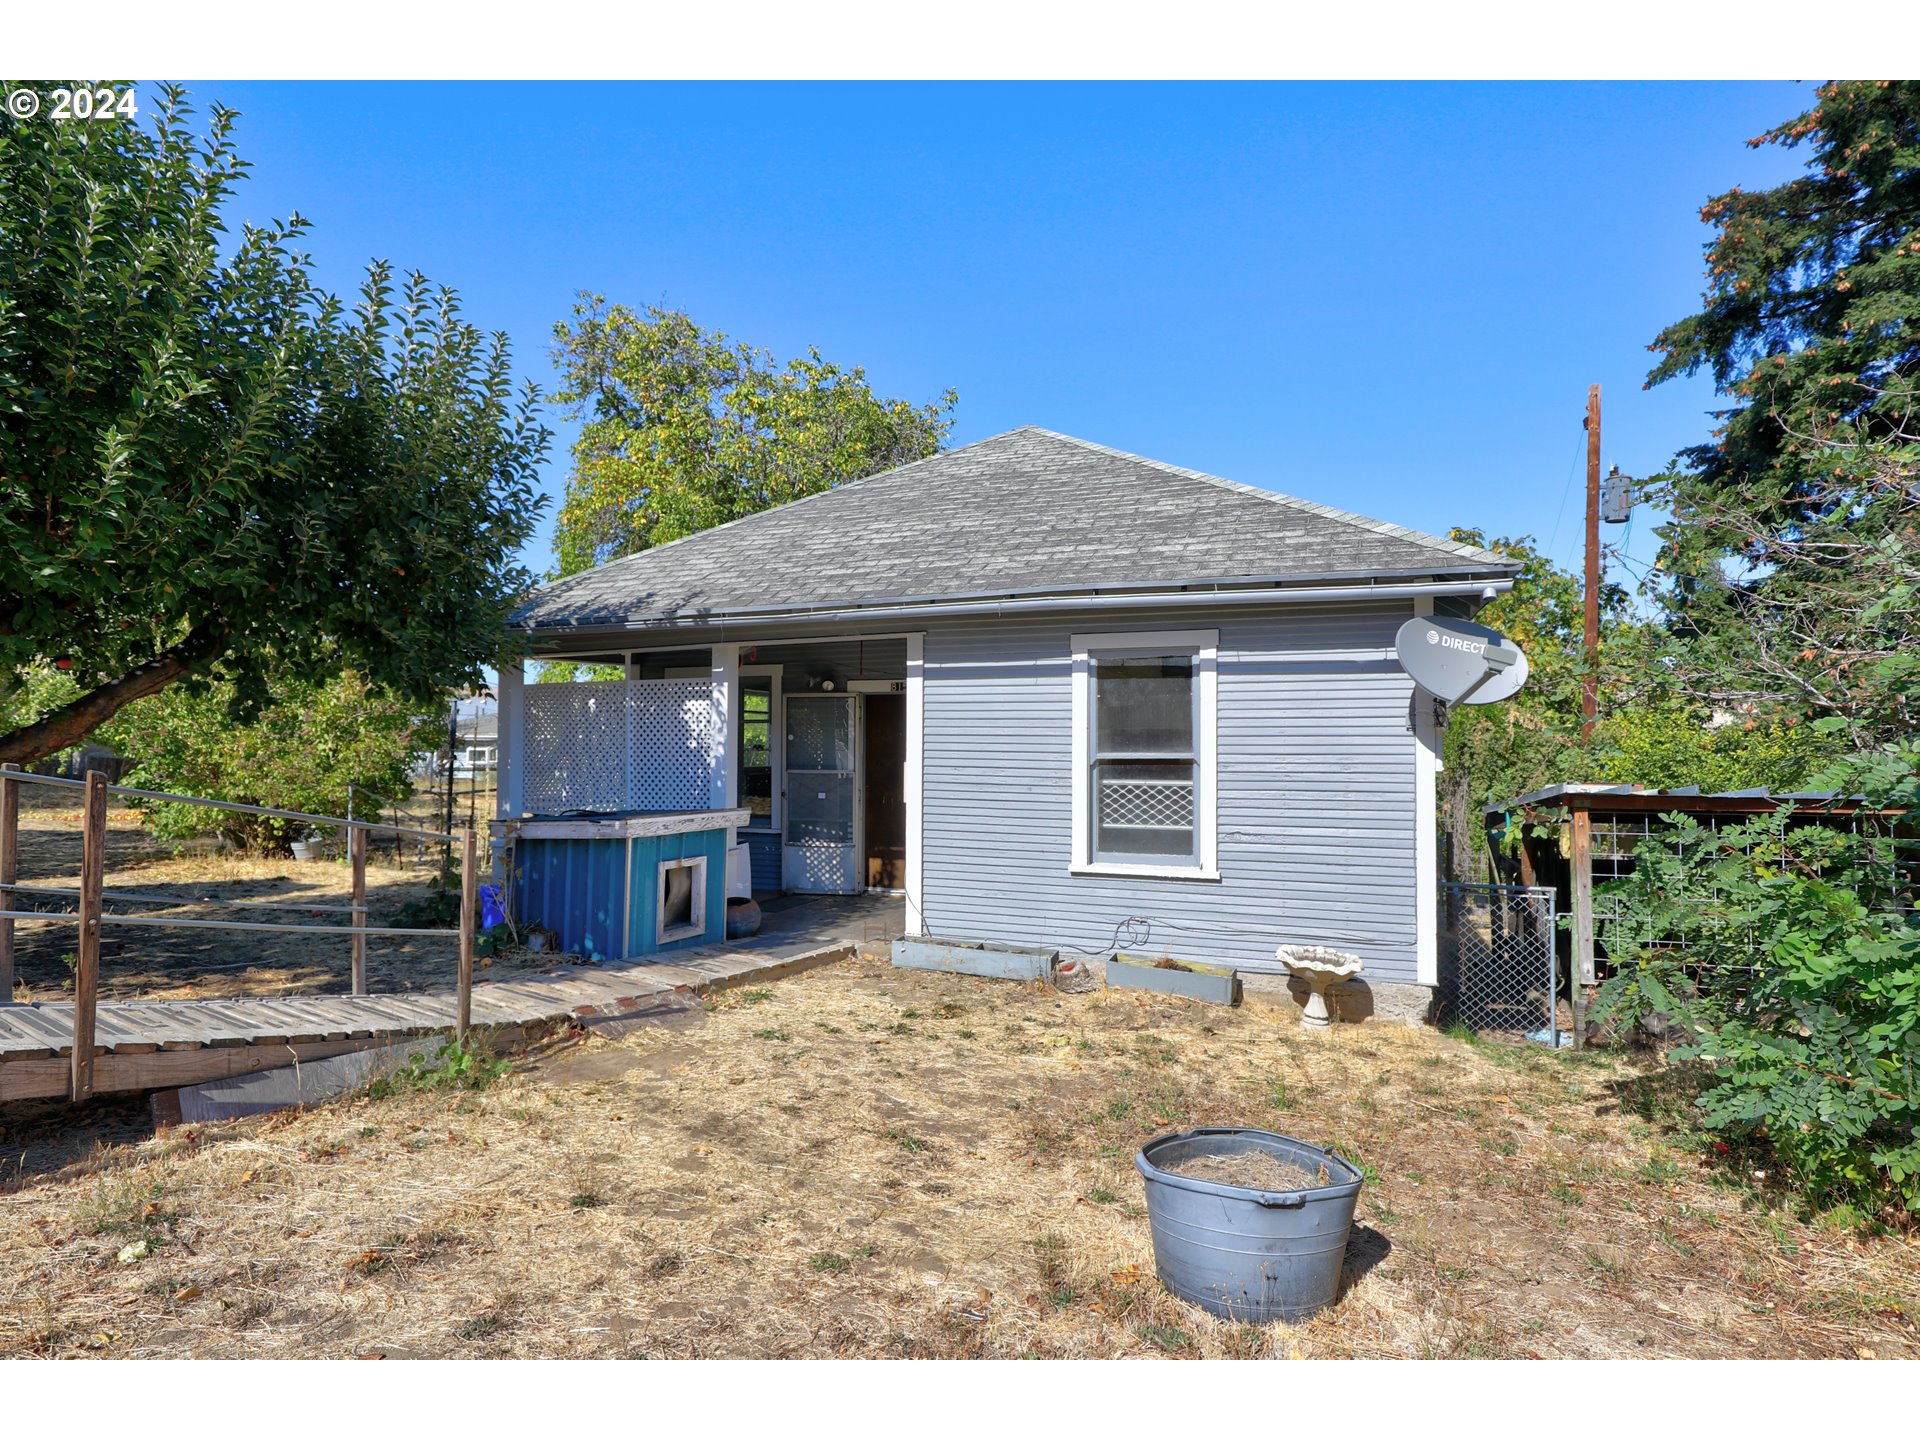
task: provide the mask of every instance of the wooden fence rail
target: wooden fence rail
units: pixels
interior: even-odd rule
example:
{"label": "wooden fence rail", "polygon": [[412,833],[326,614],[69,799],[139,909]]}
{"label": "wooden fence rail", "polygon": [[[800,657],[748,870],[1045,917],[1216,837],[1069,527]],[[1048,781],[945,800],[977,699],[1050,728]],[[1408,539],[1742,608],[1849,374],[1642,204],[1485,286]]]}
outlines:
{"label": "wooden fence rail", "polygon": [[[10,763],[0,767],[0,1006],[13,1003],[16,920],[78,924],[70,1098],[77,1102],[92,1096],[101,936],[105,923],[185,928],[346,933],[352,938],[351,994],[366,995],[366,936],[371,935],[458,936],[456,1036],[464,1040],[471,1026],[471,998],[478,881],[476,836],[472,827],[462,827],[457,834],[110,785],[98,770],[79,780],[29,774]],[[107,807],[110,794],[158,800],[347,827],[351,883],[351,904],[334,906],[160,896],[138,892],[105,890]],[[366,834],[372,830],[462,843],[460,919],[457,930],[369,926],[366,899]],[[18,785],[25,782],[83,789],[82,868],[79,888],[17,884],[18,832]],[[202,905],[233,909],[300,909],[350,914],[351,925],[216,920],[104,913],[107,903]],[[17,910],[17,893],[77,897],[77,909],[66,913]]]}

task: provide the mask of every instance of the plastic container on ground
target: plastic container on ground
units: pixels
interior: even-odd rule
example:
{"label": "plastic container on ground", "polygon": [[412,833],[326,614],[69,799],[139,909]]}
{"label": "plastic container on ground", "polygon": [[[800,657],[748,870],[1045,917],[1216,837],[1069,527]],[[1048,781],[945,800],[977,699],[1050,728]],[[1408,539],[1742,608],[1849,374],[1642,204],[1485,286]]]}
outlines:
{"label": "plastic container on ground", "polygon": [[[1189,1130],[1151,1140],[1135,1157],[1143,1179],[1157,1273],[1168,1291],[1223,1318],[1258,1324],[1273,1320],[1300,1321],[1333,1302],[1336,1295],[1362,1177],[1353,1165],[1328,1151],[1270,1131],[1236,1127]],[[1324,1165],[1329,1183],[1292,1191],[1265,1191],[1177,1174],[1165,1168],[1204,1156],[1237,1154],[1258,1149],[1317,1174]]]}

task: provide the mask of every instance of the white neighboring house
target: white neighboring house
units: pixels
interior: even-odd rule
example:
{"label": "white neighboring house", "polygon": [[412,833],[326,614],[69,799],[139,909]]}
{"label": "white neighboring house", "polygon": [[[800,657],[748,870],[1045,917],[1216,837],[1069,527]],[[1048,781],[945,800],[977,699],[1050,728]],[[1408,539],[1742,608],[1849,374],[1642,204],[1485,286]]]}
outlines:
{"label": "white neighboring house", "polygon": [[[484,693],[478,696],[460,699],[454,705],[456,741],[452,750],[453,775],[464,780],[491,776],[498,768],[498,702],[492,693]],[[437,721],[424,722],[438,727],[441,741],[437,748],[421,761],[415,772],[419,778],[444,778],[447,772],[448,748],[445,739],[447,721],[444,711]]]}

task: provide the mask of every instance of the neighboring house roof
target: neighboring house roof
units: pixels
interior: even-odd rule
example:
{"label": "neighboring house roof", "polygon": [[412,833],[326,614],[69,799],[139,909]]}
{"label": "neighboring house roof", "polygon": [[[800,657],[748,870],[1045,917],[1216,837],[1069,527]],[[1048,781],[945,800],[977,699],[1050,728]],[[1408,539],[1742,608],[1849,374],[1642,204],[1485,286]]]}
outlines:
{"label": "neighboring house roof", "polygon": [[1033,427],[1023,427],[608,563],[542,587],[515,613],[514,622],[534,630],[642,627],[775,612],[1012,596],[1038,596],[1155,587],[1438,576],[1510,577],[1519,566],[1488,551]]}

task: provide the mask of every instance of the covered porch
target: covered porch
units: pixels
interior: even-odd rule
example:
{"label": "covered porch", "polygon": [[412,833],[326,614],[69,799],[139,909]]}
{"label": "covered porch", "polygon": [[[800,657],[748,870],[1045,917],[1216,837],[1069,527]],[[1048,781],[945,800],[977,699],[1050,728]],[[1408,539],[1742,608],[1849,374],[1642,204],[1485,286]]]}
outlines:
{"label": "covered porch", "polygon": [[730,895],[753,895],[772,921],[776,896],[881,896],[909,902],[917,891],[918,769],[920,635],[899,633],[640,647],[638,636],[540,646],[527,666],[502,668],[499,686],[499,820],[543,816],[744,812],[744,821],[729,825]]}

